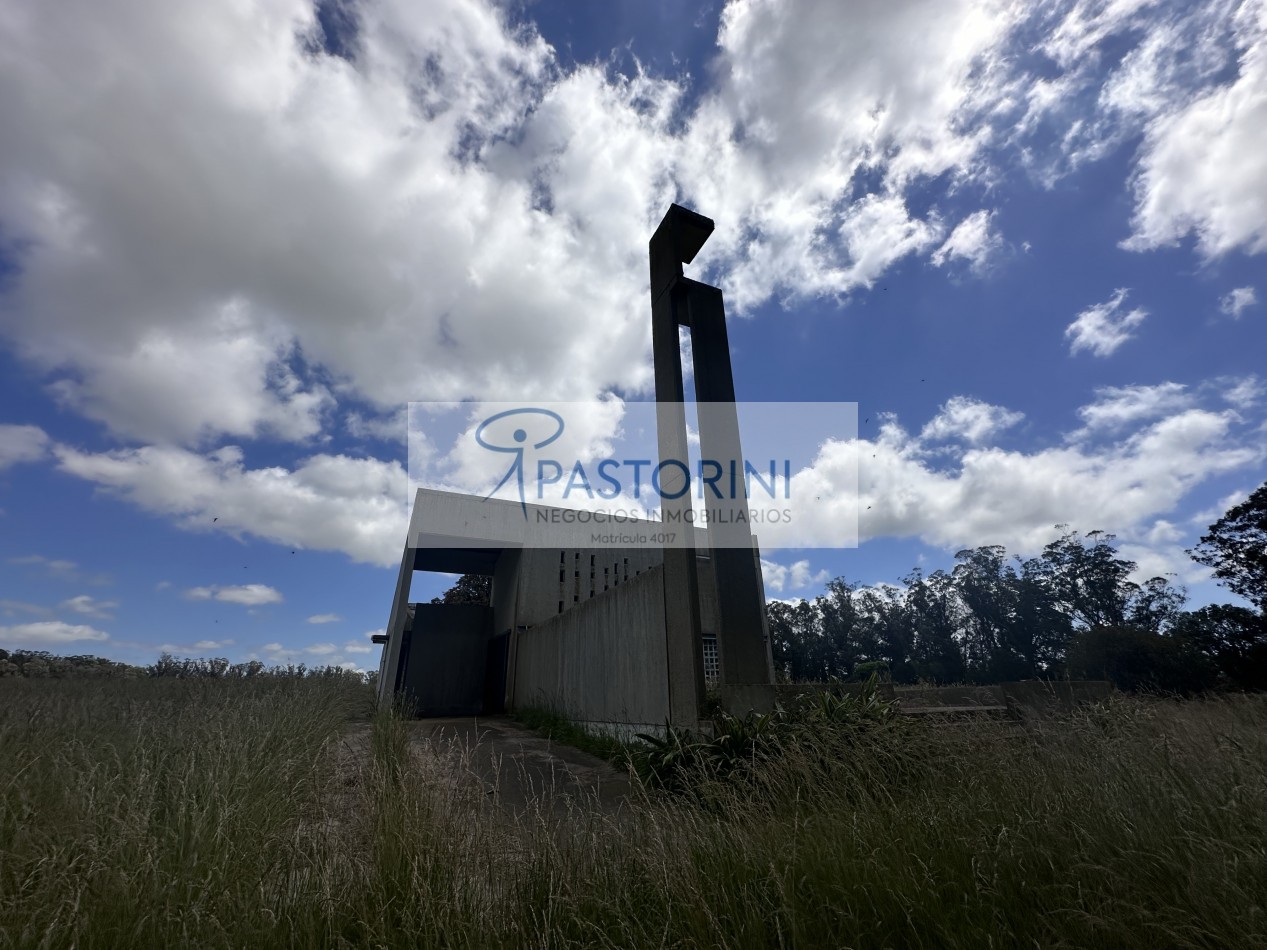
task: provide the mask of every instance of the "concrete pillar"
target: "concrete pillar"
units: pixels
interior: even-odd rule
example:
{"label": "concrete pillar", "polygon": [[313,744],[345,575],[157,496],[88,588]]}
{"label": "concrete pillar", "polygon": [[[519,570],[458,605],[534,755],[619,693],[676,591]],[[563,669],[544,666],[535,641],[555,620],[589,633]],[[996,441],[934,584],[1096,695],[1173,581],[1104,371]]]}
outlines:
{"label": "concrete pillar", "polygon": [[[659,454],[663,458],[688,459],[678,327],[690,327],[702,458],[739,466],[739,478],[732,494],[728,479],[723,498],[708,502],[718,517],[707,526],[719,607],[718,645],[723,683],[772,683],[773,669],[765,624],[763,590],[748,517],[748,501],[743,485],[743,461],[723,300],[721,290],[683,277],[682,264],[691,262],[715,227],[711,219],[672,204],[649,244]],[[694,551],[688,536],[687,544],[665,546],[665,600],[669,645],[671,707],[684,713],[690,684],[697,702],[703,691],[699,590]],[[689,492],[680,499],[662,499],[662,511],[680,515],[692,507]],[[671,494],[677,488],[666,481],[661,484]],[[674,700],[676,683],[681,702]]]}
{"label": "concrete pillar", "polygon": [[772,656],[765,632],[765,607],[758,559],[754,558],[744,466],[722,293],[719,289],[682,278],[687,283],[701,458],[719,461],[727,470],[732,462],[738,474],[733,487],[727,483],[721,497],[707,501],[710,512],[718,516],[707,526],[720,612],[718,646],[722,682],[732,684],[773,682]]}
{"label": "concrete pillar", "polygon": [[387,629],[388,641],[383,648],[384,652],[380,665],[380,674],[377,688],[379,708],[388,708],[393,702],[405,627],[408,620],[409,595],[416,558],[416,549],[406,545],[403,554]]}
{"label": "concrete pillar", "polygon": [[[692,251],[688,245],[694,238],[684,237],[671,209],[650,242],[653,353],[657,406],[657,433],[660,458],[688,459],[681,355],[678,328],[686,318],[686,303],[675,281],[681,276],[681,260],[690,261],[703,242],[702,237]],[[694,727],[698,721],[700,704],[704,695],[704,679],[698,572],[691,528],[683,516],[692,507],[689,491],[678,498],[662,498],[661,509],[666,519],[674,512],[682,536],[664,547],[664,609],[670,721],[676,725]],[[661,489],[670,496],[683,488],[675,472],[663,471]]]}

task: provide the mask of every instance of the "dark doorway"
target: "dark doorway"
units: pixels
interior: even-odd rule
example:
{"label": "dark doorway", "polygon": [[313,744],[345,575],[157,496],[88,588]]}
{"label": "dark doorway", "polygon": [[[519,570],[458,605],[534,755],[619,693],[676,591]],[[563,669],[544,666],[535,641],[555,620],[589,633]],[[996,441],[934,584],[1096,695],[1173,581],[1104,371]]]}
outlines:
{"label": "dark doorway", "polygon": [[411,628],[402,647],[402,666],[404,670],[400,684],[416,716],[460,716],[486,714],[486,699],[492,691],[490,679],[496,671],[491,659],[501,654],[500,679],[505,684],[505,649],[489,650],[492,636],[492,609],[486,606],[467,604],[415,604]]}

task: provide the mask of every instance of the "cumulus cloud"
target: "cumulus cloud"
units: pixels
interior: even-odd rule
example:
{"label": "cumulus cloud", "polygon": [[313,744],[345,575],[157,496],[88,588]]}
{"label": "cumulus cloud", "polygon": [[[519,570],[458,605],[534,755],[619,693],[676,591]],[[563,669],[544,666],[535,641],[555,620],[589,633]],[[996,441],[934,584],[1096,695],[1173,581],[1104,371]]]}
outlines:
{"label": "cumulus cloud", "polygon": [[934,265],[940,267],[958,259],[966,261],[974,271],[981,272],[987,268],[992,258],[1002,248],[1002,239],[993,229],[993,213],[981,209],[961,221],[937,250],[929,258]]}
{"label": "cumulus cloud", "polygon": [[130,352],[105,352],[92,356],[92,370],[84,379],[60,378],[50,388],[60,403],[109,426],[117,435],[148,441],[200,441],[203,437],[224,434],[237,437],[259,435],[300,442],[320,433],[323,412],[333,407],[334,399],[323,385],[302,383],[290,363],[294,343],[272,330],[262,331],[245,315],[246,302],[234,300],[194,328],[147,327]]}
{"label": "cumulus cloud", "polygon": [[1070,348],[1071,354],[1088,349],[1093,355],[1107,357],[1134,336],[1133,330],[1147,317],[1147,312],[1142,307],[1127,311],[1123,306],[1128,290],[1119,288],[1106,303],[1094,305],[1081,312],[1078,316],[1066,329],[1065,336],[1071,339]]}
{"label": "cumulus cloud", "polygon": [[1208,259],[1240,247],[1252,253],[1267,251],[1267,86],[1267,2],[1242,3],[1231,20],[1229,44],[1238,56],[1235,81],[1217,86],[1172,111],[1163,111],[1149,122],[1134,186],[1136,205],[1133,235],[1125,243],[1126,248],[1145,249],[1175,244],[1188,234],[1195,234],[1198,248]]}
{"label": "cumulus cloud", "polygon": [[921,438],[928,441],[959,439],[975,444],[980,444],[1020,422],[1024,417],[1023,413],[1013,411],[965,396],[954,396],[944,404],[937,415],[922,429]]}
{"label": "cumulus cloud", "polygon": [[[847,295],[915,256],[982,268],[999,247],[992,208],[960,209],[1018,153],[1047,182],[1134,139],[1132,248],[1143,251],[1195,234],[1204,255],[1264,250],[1264,4],[1196,4],[1163,12],[1148,2],[1018,4],[997,0],[728,2],[721,15],[716,58],[706,78],[618,74],[594,64],[565,68],[531,25],[513,22],[506,6],[473,0],[437,0],[423,8],[388,0],[358,3],[356,34],[343,49],[324,51],[312,2],[247,0],[234,4],[69,0],[0,19],[1,220],[17,266],[0,303],[0,333],[28,363],[43,369],[58,401],[140,446],[99,453],[58,447],[58,467],[187,528],[223,530],[392,565],[407,521],[406,475],[399,463],[318,452],[340,426],[355,438],[399,438],[401,402],[485,397],[581,399],[650,385],[644,242],[670,200],[683,199],[720,223],[695,267],[723,284],[736,311],[797,295]],[[1123,291],[1080,315],[1068,330],[1072,351],[1108,356],[1133,334],[1145,311],[1123,309]],[[978,412],[932,424],[928,437],[989,440],[1005,419]],[[0,466],[38,459],[52,448],[34,426],[0,437]],[[300,444],[298,463],[250,468],[240,447],[259,437]]]}
{"label": "cumulus cloud", "polygon": [[47,434],[39,427],[28,425],[20,425],[0,424],[0,471],[19,463],[38,461],[46,457],[49,440]]}
{"label": "cumulus cloud", "polygon": [[[1254,420],[1245,420],[1234,410],[1209,407],[1219,397],[1212,388],[1186,408],[1155,415],[1156,399],[1149,411],[1119,406],[1116,414],[1110,409],[1115,395],[1101,392],[1084,417],[1096,423],[1095,432],[1085,428],[1061,446],[1026,450],[970,445],[934,453],[922,433],[913,436],[891,417],[872,439],[825,443],[813,465],[793,477],[793,492],[829,499],[815,525],[797,525],[797,546],[831,546],[855,518],[862,541],[882,537],[912,537],[944,549],[999,543],[1018,553],[1035,553],[1058,534],[1056,524],[1071,524],[1084,530],[1100,528],[1143,543],[1159,519],[1167,519],[1193,488],[1220,475],[1260,466],[1267,454]],[[772,551],[779,538],[778,526],[765,526],[761,538],[764,550]],[[848,490],[851,465],[859,476],[857,493]],[[1137,395],[1120,398],[1122,404],[1148,402]]]}
{"label": "cumulus cloud", "polygon": [[1129,425],[1187,409],[1195,403],[1196,397],[1183,385],[1171,381],[1154,385],[1137,385],[1117,387],[1104,387],[1096,390],[1095,401],[1078,409],[1078,414],[1085,424],[1085,429],[1075,433],[1075,437],[1097,430],[1116,430]]}
{"label": "cumulus cloud", "polygon": [[109,634],[87,625],[74,625],[59,621],[39,621],[31,623],[8,626],[0,626],[0,642],[39,648],[48,648],[81,641],[103,641],[111,639]]}
{"label": "cumulus cloud", "polygon": [[257,606],[276,603],[281,603],[284,599],[281,593],[272,587],[254,582],[253,584],[225,586],[207,586],[188,589],[185,593],[186,597],[193,600],[213,600],[245,606]]}
{"label": "cumulus cloud", "polygon": [[1221,380],[1220,393],[1223,399],[1235,408],[1247,411],[1259,403],[1267,391],[1267,387],[1260,378],[1253,374],[1244,377]]}
{"label": "cumulus cloud", "polygon": [[1220,311],[1234,319],[1239,319],[1243,312],[1257,303],[1256,293],[1254,287],[1247,286],[1234,289],[1220,299]]}
{"label": "cumulus cloud", "polygon": [[306,622],[310,624],[327,624],[341,621],[342,619],[339,615],[331,613],[309,616]]}
{"label": "cumulus cloud", "polygon": [[221,530],[312,549],[341,551],[358,561],[387,566],[398,561],[408,521],[406,473],[399,463],[328,455],[310,456],[292,470],[278,466],[250,469],[244,464],[244,454],[238,447],[227,447],[205,454],[170,446],[154,446],[92,454],[59,445],[56,452],[60,469],[94,483],[148,511],[173,517],[179,525],[192,530]]}
{"label": "cumulus cloud", "polygon": [[[121,0],[108,9],[84,2],[53,17],[41,8],[4,21],[4,86],[26,92],[0,99],[0,117],[11,130],[0,157],[14,187],[0,190],[0,213],[28,249],[2,320],[29,359],[53,372],[57,397],[123,436],[150,441],[206,442],[216,435],[308,440],[321,431],[335,378],[344,391],[392,412],[406,399],[456,398],[506,389],[584,396],[609,386],[639,387],[649,379],[644,355],[649,335],[642,315],[645,241],[613,241],[614,234],[645,234],[672,197],[656,141],[667,119],[647,103],[669,104],[676,86],[660,81],[612,82],[597,68],[556,76],[552,51],[531,29],[511,27],[494,5],[448,0],[420,10],[388,2],[360,6],[356,64],[313,50],[314,9],[300,0],[253,0],[230,10],[177,2],[156,10]],[[558,172],[538,196],[536,157]],[[575,321],[576,312],[607,314],[604,321]]]}
{"label": "cumulus cloud", "polygon": [[[777,294],[837,294],[872,283],[897,261],[917,252],[980,263],[992,244],[988,210],[969,215],[947,238],[937,211],[913,213],[906,190],[947,173],[954,183],[983,177],[996,105],[1008,95],[1009,39],[1022,18],[1004,3],[934,0],[846,9],[816,0],[784,4],[732,0],[722,14],[712,81],[688,107],[685,78],[620,76],[590,64],[564,71],[543,38],[493,4],[439,0],[424,11],[387,1],[359,4],[356,42],[340,56],[322,52],[312,5],[300,0],[250,0],[234,7],[78,0],[55,14],[44,5],[4,22],[3,88],[24,92],[0,98],[6,137],[0,161],[12,186],[0,190],[0,215],[25,249],[0,325],[27,359],[50,372],[55,396],[126,439],[206,445],[220,436],[310,441],[329,428],[340,401],[350,430],[378,437],[400,429],[393,415],[403,401],[504,393],[531,398],[587,398],[606,390],[637,391],[650,383],[645,295],[645,239],[669,202],[680,195],[723,222],[699,266],[723,270],[733,305],[742,311]],[[602,313],[603,320],[576,321],[575,313]]]}
{"label": "cumulus cloud", "polygon": [[[28,361],[47,370],[57,399],[129,440],[209,445],[222,437],[315,441],[340,422],[354,437],[399,438],[401,402],[489,395],[570,399],[649,385],[644,239],[674,197],[692,202],[721,222],[698,267],[718,274],[738,311],[777,296],[847,294],[914,253],[983,267],[998,244],[990,208],[971,212],[947,234],[941,211],[966,184],[990,185],[1004,157],[1039,153],[1036,136],[1074,165],[1104,152],[1115,136],[1147,131],[1136,184],[1138,246],[1152,246],[1194,227],[1211,254],[1236,246],[1260,250],[1261,133],[1262,5],[1199,5],[1161,17],[1147,2],[1067,3],[1030,9],[1000,0],[913,0],[909,3],[731,0],[721,13],[715,61],[702,87],[689,77],[623,76],[594,64],[563,68],[548,43],[500,4],[438,0],[424,10],[388,0],[358,3],[354,38],[331,50],[309,1],[250,0],[234,5],[73,0],[4,20],[0,89],[0,117],[9,133],[0,147],[0,215],[21,253],[0,326]],[[1112,39],[1126,50],[1118,65],[1105,68],[1101,48]],[[934,182],[933,203],[910,199]]]}
{"label": "cumulus cloud", "polygon": [[762,557],[761,562],[762,577],[767,591],[782,592],[789,592],[825,583],[829,578],[829,573],[825,570],[813,571],[808,559],[799,560],[789,565],[785,565]]}

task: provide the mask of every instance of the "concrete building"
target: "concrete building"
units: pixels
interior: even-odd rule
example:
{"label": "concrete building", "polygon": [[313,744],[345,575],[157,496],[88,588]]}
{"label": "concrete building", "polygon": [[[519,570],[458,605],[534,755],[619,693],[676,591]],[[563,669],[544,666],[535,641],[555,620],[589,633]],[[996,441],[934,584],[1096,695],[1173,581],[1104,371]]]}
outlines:
{"label": "concrete building", "polygon": [[[539,519],[540,507],[521,504],[426,490],[418,491],[379,668],[380,703],[403,695],[419,715],[477,714],[544,704],[583,724],[612,731],[647,731],[665,724],[696,726],[709,670],[724,687],[772,685],[773,671],[758,550],[750,527],[747,488],[732,477],[730,491],[706,502],[708,530],[689,528],[674,542],[640,543],[627,549],[594,541],[602,516],[583,521]],[[701,458],[744,467],[722,291],[684,276],[683,265],[691,262],[714,230],[714,221],[674,203],[655,230],[648,245],[659,464],[680,467],[680,481],[661,480],[661,513],[670,524],[688,525],[693,514],[680,333],[689,332]],[[411,578],[418,570],[491,575],[491,607],[409,604]],[[527,434],[519,429],[510,445],[482,444],[486,448],[515,453]],[[612,520],[612,535],[628,526]]]}
{"label": "concrete building", "polygon": [[[547,706],[590,728],[619,733],[657,730],[667,721],[694,725],[672,711],[663,549],[656,545],[626,548],[592,547],[594,531],[617,524],[602,514],[586,514],[584,522],[538,524],[537,511],[560,511],[495,499],[422,489],[418,491],[378,670],[380,703],[401,698],[416,716],[479,715],[532,706]],[[724,646],[718,639],[720,611],[706,532],[696,529],[695,561],[700,588],[700,636],[694,647],[706,679],[719,680]],[[492,577],[491,606],[411,603],[409,593],[415,571],[483,574]],[[750,553],[760,578],[758,550]],[[691,698],[695,710],[703,695]],[[653,530],[656,522],[638,522]]]}

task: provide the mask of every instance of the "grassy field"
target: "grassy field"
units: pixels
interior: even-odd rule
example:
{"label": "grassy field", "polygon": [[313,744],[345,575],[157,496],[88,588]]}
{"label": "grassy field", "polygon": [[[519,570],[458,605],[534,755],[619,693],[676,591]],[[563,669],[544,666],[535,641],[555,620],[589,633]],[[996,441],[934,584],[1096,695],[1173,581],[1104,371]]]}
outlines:
{"label": "grassy field", "polygon": [[0,946],[29,947],[685,947],[1015,947],[1267,947],[1267,697],[1240,697],[1180,703],[1121,699],[1027,733],[1002,722],[944,726],[908,722],[801,745],[738,784],[708,786],[699,797],[640,795],[620,814],[579,807],[563,820],[548,809],[513,822],[496,812],[480,786],[460,780],[460,763],[441,763],[410,746],[407,725],[388,716],[370,720],[366,689],[338,679],[217,681],[0,681]]}

